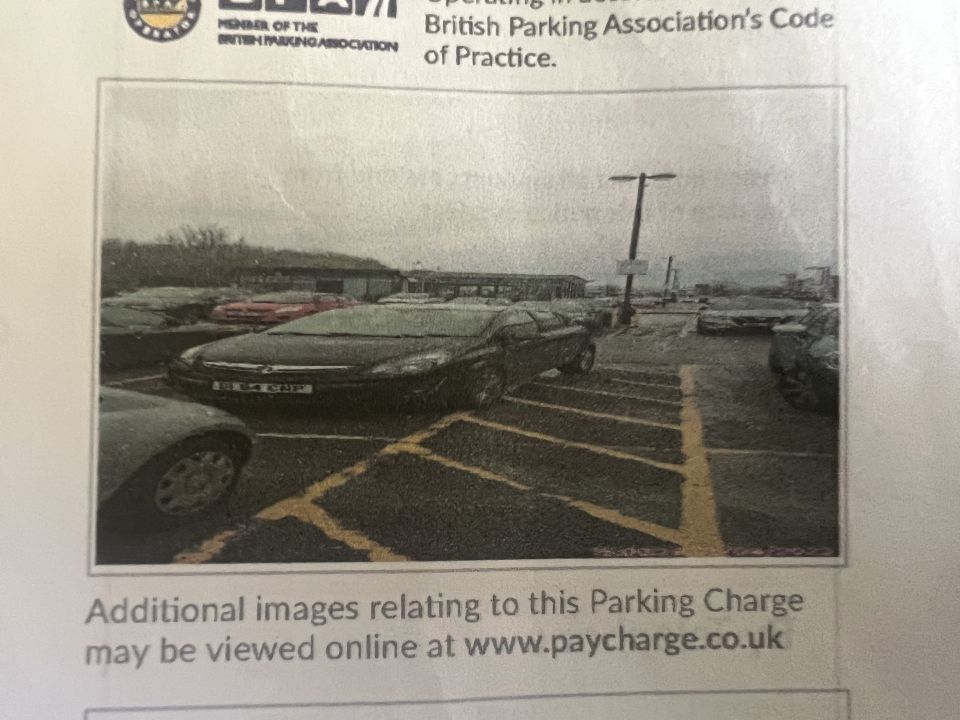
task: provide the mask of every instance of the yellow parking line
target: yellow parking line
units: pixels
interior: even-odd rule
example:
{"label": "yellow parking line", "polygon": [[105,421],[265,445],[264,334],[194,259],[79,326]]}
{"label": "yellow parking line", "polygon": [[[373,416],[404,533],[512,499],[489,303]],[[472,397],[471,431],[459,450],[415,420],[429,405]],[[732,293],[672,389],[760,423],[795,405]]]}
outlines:
{"label": "yellow parking line", "polygon": [[682,406],[680,402],[638,396],[624,395],[607,391],[597,390],[564,385],[557,383],[550,383],[532,382],[528,384],[543,387],[558,388],[574,392],[615,398],[620,399],[627,399],[656,404],[679,407]]}
{"label": "yellow parking line", "polygon": [[712,455],[730,455],[745,456],[756,455],[780,457],[803,458],[815,458],[828,459],[837,457],[836,453],[826,453],[810,452],[751,449],[711,448],[706,448],[706,452]]}
{"label": "yellow parking line", "polygon": [[557,494],[538,492],[533,488],[483,468],[468,465],[444,456],[438,455],[425,448],[419,446],[406,451],[417,456],[455,470],[461,471],[483,479],[503,484],[522,492],[529,492],[542,497],[560,501],[569,507],[580,511],[606,522],[637,531],[670,543],[679,544],[683,535],[677,530],[624,515],[616,510]]}
{"label": "yellow parking line", "polygon": [[677,385],[658,383],[651,383],[638,381],[628,380],[622,378],[610,377],[603,377],[604,381],[633,386],[649,387],[674,390],[677,391],[681,388]]}
{"label": "yellow parking line", "polygon": [[260,438],[279,439],[310,440],[332,440],[355,441],[372,441],[395,442],[396,438],[376,436],[346,435],[329,434],[271,433],[256,433],[256,437]]}
{"label": "yellow parking line", "polygon": [[676,464],[657,461],[641,456],[627,453],[606,447],[568,440],[545,434],[495,422],[475,417],[466,417],[463,421],[499,431],[511,433],[532,439],[567,447],[579,449],[606,456],[640,463],[679,474],[684,471],[684,466]]}
{"label": "yellow parking line", "polygon": [[[427,428],[416,432],[384,447],[368,460],[362,460],[348,467],[336,472],[309,486],[299,494],[279,501],[257,513],[254,517],[259,520],[274,521],[289,517],[314,525],[331,538],[338,540],[354,550],[366,552],[371,561],[400,561],[408,559],[377,543],[359,532],[344,528],[337,523],[335,519],[314,503],[328,492],[367,472],[380,458],[396,453],[398,447],[415,446],[456,422],[466,417],[470,413],[454,413],[446,416]],[[237,529],[223,532],[199,545],[196,550],[181,552],[174,561],[199,563],[211,561],[223,550],[229,540],[237,534]]]}
{"label": "yellow parking line", "polygon": [[506,395],[503,399],[509,402],[576,414],[599,419],[603,419],[626,423],[680,431],[682,426],[672,424],[625,416],[597,412],[556,404],[524,399]]}
{"label": "yellow parking line", "polygon": [[696,393],[695,366],[684,365],[680,369],[681,387],[683,394],[683,405],[681,411],[681,437],[682,451],[685,458],[684,469],[685,480],[682,486],[682,513],[681,528],[684,538],[682,549],[686,556],[723,556],[726,550],[719,531],[716,509],[716,504],[705,445],[702,417],[695,400]]}
{"label": "yellow parking line", "polygon": [[328,537],[340,542],[357,551],[366,552],[370,561],[393,562],[408,561],[407,557],[397,553],[371,539],[362,533],[345,528],[324,510],[312,502],[303,498],[292,498],[276,504],[256,516],[261,520],[280,520],[287,517],[291,517],[318,528]]}
{"label": "yellow parking line", "polygon": [[193,550],[184,551],[176,555],[172,562],[176,564],[202,564],[210,561],[218,555],[226,546],[229,541],[239,534],[239,529],[231,529],[222,532],[207,540],[202,543]]}
{"label": "yellow parking line", "polygon": [[[657,376],[672,380],[677,380],[677,375],[672,372],[666,372],[658,370],[643,370],[634,368],[620,367],[612,365],[597,365],[596,367],[600,369],[616,371],[638,375]],[[680,385],[671,385],[671,387],[678,388]]]}
{"label": "yellow parking line", "polygon": [[154,375],[144,376],[113,381],[105,383],[108,386],[113,387],[117,387],[162,379],[166,378],[166,374],[158,374]]}

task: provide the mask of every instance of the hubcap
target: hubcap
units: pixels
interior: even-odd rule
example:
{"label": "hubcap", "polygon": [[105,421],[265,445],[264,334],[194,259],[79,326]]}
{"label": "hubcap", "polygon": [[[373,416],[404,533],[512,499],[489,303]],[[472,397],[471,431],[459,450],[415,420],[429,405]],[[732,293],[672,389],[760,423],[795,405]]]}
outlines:
{"label": "hubcap", "polygon": [[166,515],[184,515],[194,513],[208,506],[219,498],[228,488],[233,479],[235,471],[234,464],[229,456],[219,451],[200,451],[180,460],[165,472],[158,483],[155,495],[155,506]]}

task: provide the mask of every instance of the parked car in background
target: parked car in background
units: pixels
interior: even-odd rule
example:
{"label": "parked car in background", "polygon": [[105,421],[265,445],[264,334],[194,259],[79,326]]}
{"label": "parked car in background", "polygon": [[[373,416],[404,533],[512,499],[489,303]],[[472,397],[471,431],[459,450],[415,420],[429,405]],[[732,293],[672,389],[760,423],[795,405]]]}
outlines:
{"label": "parked car in background", "polygon": [[327,311],[250,335],[227,339],[188,350],[169,366],[170,383],[195,398],[216,401],[245,399],[296,400],[336,406],[344,402],[412,402],[416,405],[438,401],[473,407],[486,407],[500,397],[507,387],[517,385],[549,369],[558,368],[569,373],[589,373],[597,350],[588,331],[553,312],[474,305],[435,304],[431,305],[379,304]]}
{"label": "parked car in background", "polygon": [[460,296],[449,299],[448,303],[455,305],[476,305],[499,306],[505,306],[512,305],[514,301],[505,297],[487,297],[472,295],[474,296]]}
{"label": "parked car in background", "polygon": [[446,302],[448,298],[441,297],[432,295],[428,293],[396,293],[380,298],[377,302],[380,304],[429,304]]}
{"label": "parked car in background", "polygon": [[253,434],[240,420],[219,409],[101,386],[99,401],[98,505],[101,521],[106,526],[121,529],[154,529],[183,523],[203,514],[223,502],[233,490],[253,447]]}
{"label": "parked car in background", "polygon": [[219,304],[243,299],[249,293],[235,288],[156,287],[148,287],[102,300],[103,305],[125,307],[160,312],[182,323],[194,322],[208,318],[212,309]]}
{"label": "parked car in background", "polygon": [[250,331],[250,327],[222,325],[202,322],[182,324],[175,319],[162,313],[102,303],[100,315],[100,366],[105,369],[122,369],[164,364],[188,348],[203,343]]}
{"label": "parked car in background", "polygon": [[697,320],[697,332],[703,334],[765,332],[770,332],[775,325],[793,320],[797,320],[808,312],[808,303],[787,298],[774,298],[747,296],[713,298],[706,307],[700,310]]}
{"label": "parked car in background", "polygon": [[581,298],[572,298],[547,301],[521,301],[516,305],[532,310],[540,310],[559,313],[573,322],[581,325],[595,332],[610,327],[613,314],[613,310],[605,303],[599,303],[591,299]]}
{"label": "parked car in background", "polygon": [[305,291],[278,291],[254,296],[244,301],[219,305],[212,310],[210,317],[213,321],[231,323],[248,323],[262,325],[272,325],[290,321],[320,312],[337,308],[349,307],[359,304],[354,298],[336,294]]}
{"label": "parked car in background", "polygon": [[808,410],[821,410],[836,409],[839,398],[840,349],[839,340],[840,313],[838,305],[829,305],[810,313],[802,322],[785,326],[775,329],[779,347],[775,360],[771,356],[771,365],[777,364],[781,373],[780,390],[784,397],[797,408]]}

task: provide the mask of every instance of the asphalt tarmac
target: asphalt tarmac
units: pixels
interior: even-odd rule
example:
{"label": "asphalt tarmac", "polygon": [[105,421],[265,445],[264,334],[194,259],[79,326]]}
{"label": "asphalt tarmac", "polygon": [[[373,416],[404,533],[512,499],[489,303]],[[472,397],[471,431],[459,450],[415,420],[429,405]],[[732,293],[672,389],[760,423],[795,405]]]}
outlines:
{"label": "asphalt tarmac", "polygon": [[[97,532],[97,564],[236,563],[310,563],[682,557],[830,557],[838,553],[838,419],[834,416],[795,410],[780,397],[765,361],[770,337],[698,336],[691,315],[640,315],[633,326],[600,339],[598,365],[588,377],[548,374],[515,390],[486,412],[403,413],[245,410],[238,413],[258,434],[255,452],[230,500],[219,510],[177,529],[151,533]],[[157,369],[103,377],[105,383],[176,398]]]}

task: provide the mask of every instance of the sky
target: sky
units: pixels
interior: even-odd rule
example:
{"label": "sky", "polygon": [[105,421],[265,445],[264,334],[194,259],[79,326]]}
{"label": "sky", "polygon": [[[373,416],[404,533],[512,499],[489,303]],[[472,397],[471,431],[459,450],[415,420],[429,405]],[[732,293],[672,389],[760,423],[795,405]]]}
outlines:
{"label": "sky", "polygon": [[673,255],[683,284],[716,280],[776,283],[778,274],[837,263],[841,102],[836,90],[753,90],[581,95],[510,95],[238,85],[122,84],[105,87],[101,133],[101,236],[147,241],[183,225],[220,225],[252,244],[307,250],[344,252],[377,259],[392,267],[474,271],[573,274],[599,281],[616,281],[615,264],[628,253],[637,184],[608,182],[610,175],[671,172],[678,178],[646,185],[639,249],[651,262],[651,272],[639,285],[660,283],[668,255]]}

